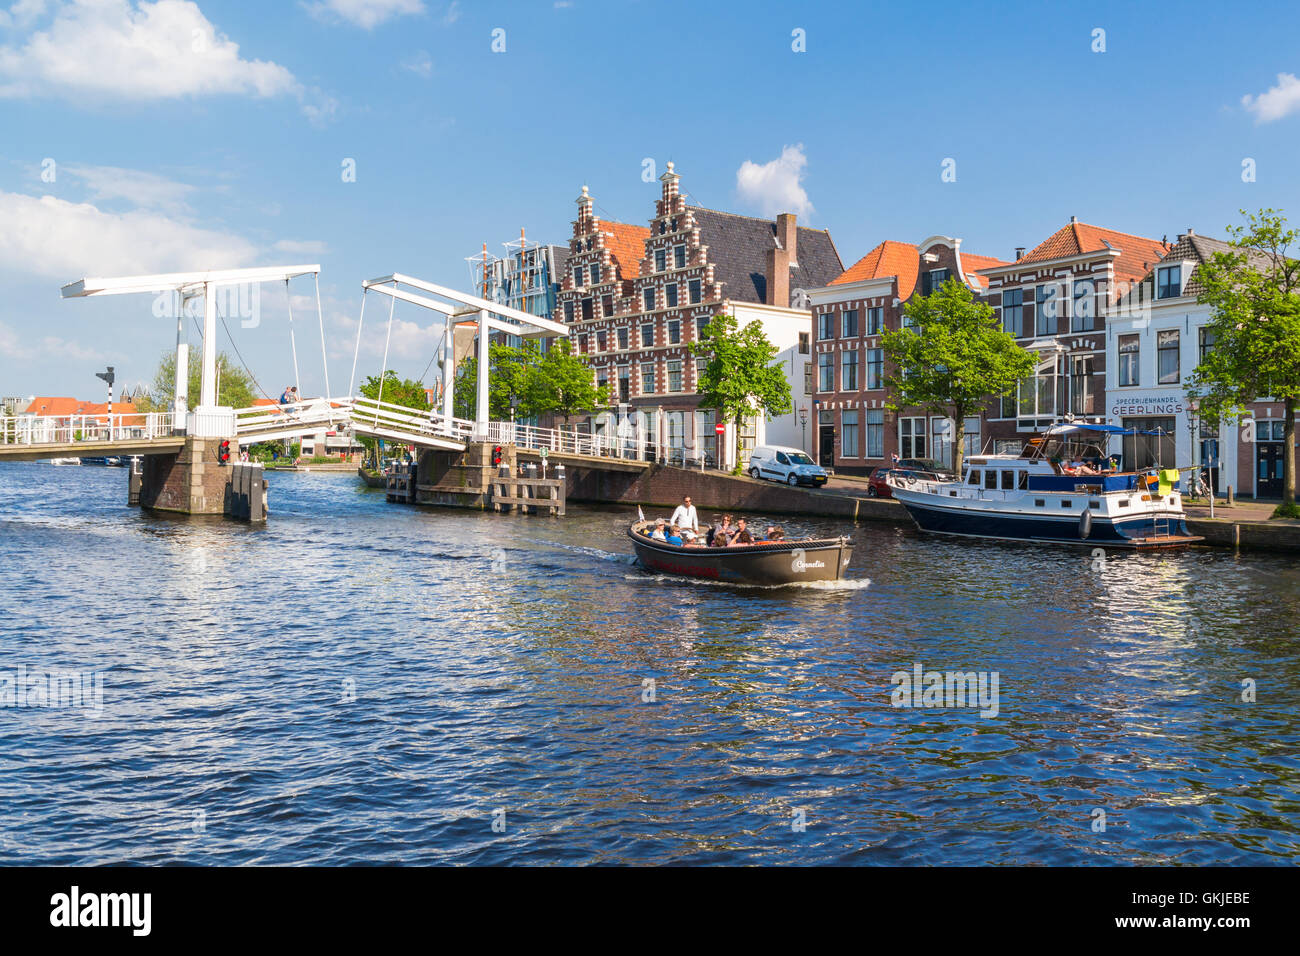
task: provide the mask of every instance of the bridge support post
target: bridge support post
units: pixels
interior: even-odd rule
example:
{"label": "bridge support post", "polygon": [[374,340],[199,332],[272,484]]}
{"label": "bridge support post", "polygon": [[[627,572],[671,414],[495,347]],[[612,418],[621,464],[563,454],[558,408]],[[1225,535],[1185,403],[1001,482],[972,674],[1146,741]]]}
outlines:
{"label": "bridge support post", "polygon": [[220,464],[218,458],[221,439],[189,436],[180,453],[144,455],[140,477],[139,506],[150,510],[191,515],[221,515],[226,513],[228,488],[234,469]]}

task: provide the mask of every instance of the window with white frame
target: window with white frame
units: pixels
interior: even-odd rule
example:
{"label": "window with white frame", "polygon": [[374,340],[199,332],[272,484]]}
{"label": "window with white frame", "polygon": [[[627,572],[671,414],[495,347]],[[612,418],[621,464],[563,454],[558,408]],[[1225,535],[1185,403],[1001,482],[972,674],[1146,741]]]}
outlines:
{"label": "window with white frame", "polygon": [[845,310],[841,315],[841,337],[852,337],[858,336],[858,314],[857,310]]}
{"label": "window with white frame", "polygon": [[903,417],[898,419],[899,433],[899,457],[904,459],[913,458],[923,459],[928,457],[928,442],[927,419],[923,417]]}
{"label": "window with white frame", "polygon": [[646,395],[655,393],[655,374],[656,370],[655,363],[651,362],[645,362],[640,364],[641,390],[641,394]]}
{"label": "window with white frame", "polygon": [[678,287],[676,283],[670,283],[665,287],[666,303],[666,308],[675,308],[678,304]]}
{"label": "window with white frame", "polygon": [[865,424],[866,436],[865,448],[865,458],[883,458],[884,416],[884,409],[866,409],[863,416]]}
{"label": "window with white frame", "polygon": [[1091,279],[1086,279],[1075,282],[1073,286],[1073,301],[1071,319],[1071,329],[1075,332],[1093,331],[1095,327],[1095,308],[1096,298],[1095,285]]}
{"label": "window with white frame", "polygon": [[834,338],[834,314],[826,313],[818,315],[818,340],[826,340]]}
{"label": "window with white frame", "polygon": [[654,251],[655,272],[662,272],[666,270],[666,250],[661,248]]}
{"label": "window with white frame", "polygon": [[841,352],[841,391],[856,391],[858,387],[858,349],[848,349]]}
{"label": "window with white frame", "polygon": [[834,392],[834,353],[824,352],[818,354],[818,391],[827,393]]}
{"label": "window with white frame", "polygon": [[1124,387],[1140,385],[1140,336],[1136,334],[1118,336],[1118,361],[1117,378],[1119,386]]}
{"label": "window with white frame", "polygon": [[883,329],[883,307],[873,307],[866,310],[867,321],[866,324],[866,335],[878,335],[882,333]]}
{"label": "window with white frame", "polygon": [[868,390],[884,388],[883,375],[883,350],[879,348],[866,350],[866,378],[865,386]]}
{"label": "window with white frame", "polygon": [[682,362],[679,360],[671,360],[667,362],[668,386],[668,392],[681,392],[683,389],[682,376]]}
{"label": "window with white frame", "polygon": [[1157,331],[1157,379],[1159,384],[1177,384],[1180,380],[1180,331],[1175,329]]}
{"label": "window with white frame", "polygon": [[648,287],[643,290],[643,301],[644,311],[653,311],[655,307],[655,292],[652,287]]}
{"label": "window with white frame", "polygon": [[674,266],[678,269],[686,268],[686,246],[682,244],[674,246]]}
{"label": "window with white frame", "polygon": [[1181,294],[1181,265],[1172,265],[1174,266],[1160,267],[1157,271],[1157,298],[1161,299],[1177,297]]}
{"label": "window with white frame", "polygon": [[859,431],[858,412],[854,410],[846,410],[841,413],[841,456],[854,458],[859,457]]}

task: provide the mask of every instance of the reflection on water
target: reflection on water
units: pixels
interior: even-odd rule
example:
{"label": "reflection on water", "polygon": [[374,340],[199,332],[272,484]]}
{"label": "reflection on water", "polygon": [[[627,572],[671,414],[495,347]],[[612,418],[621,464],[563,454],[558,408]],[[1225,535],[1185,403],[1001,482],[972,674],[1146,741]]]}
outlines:
{"label": "reflection on water", "polygon": [[[859,526],[850,582],[825,588],[739,589],[644,574],[631,565],[622,511],[573,508],[564,520],[395,507],[343,475],[275,474],[267,526],[156,517],[126,508],[122,470],[5,464],[0,466],[0,672],[17,667],[104,671],[104,710],[0,707],[0,863],[695,862],[888,863],[1294,863],[1300,849],[1300,663],[1296,653],[1300,563],[1287,557],[1212,552],[1107,555],[1096,567],[1088,552],[921,538],[905,528]],[[890,675],[919,663],[926,669],[999,672],[999,716],[983,720],[973,708],[892,708]],[[795,532],[835,533],[833,522],[782,522]],[[491,829],[495,809],[506,810],[504,833]],[[1254,681],[1256,701],[1243,701],[1243,681]]]}

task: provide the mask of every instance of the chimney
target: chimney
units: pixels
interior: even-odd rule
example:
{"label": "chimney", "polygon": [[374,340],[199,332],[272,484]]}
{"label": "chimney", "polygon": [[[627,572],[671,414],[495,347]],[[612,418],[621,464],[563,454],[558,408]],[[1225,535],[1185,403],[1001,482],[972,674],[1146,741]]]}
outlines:
{"label": "chimney", "polygon": [[1015,261],[1021,260],[1024,256],[1026,251],[1026,247],[1015,247]]}
{"label": "chimney", "polygon": [[1194,236],[1195,234],[1194,230],[1190,227],[1187,228],[1186,235],[1189,236]]}
{"label": "chimney", "polygon": [[797,263],[797,231],[795,214],[783,213],[776,217],[776,246],[769,251],[767,262],[767,304],[783,307],[790,307],[790,268]]}
{"label": "chimney", "polygon": [[1077,221],[1077,217],[1072,215],[1070,219],[1070,223],[1073,224],[1077,224],[1078,220]]}

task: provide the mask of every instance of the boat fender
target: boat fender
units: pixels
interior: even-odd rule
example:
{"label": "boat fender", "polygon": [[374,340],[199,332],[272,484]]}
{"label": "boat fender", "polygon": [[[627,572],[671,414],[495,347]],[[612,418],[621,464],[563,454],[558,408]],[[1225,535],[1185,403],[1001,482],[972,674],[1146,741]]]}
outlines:
{"label": "boat fender", "polygon": [[1086,540],[1090,536],[1092,521],[1092,517],[1090,509],[1085,509],[1080,516],[1079,523],[1079,537]]}

